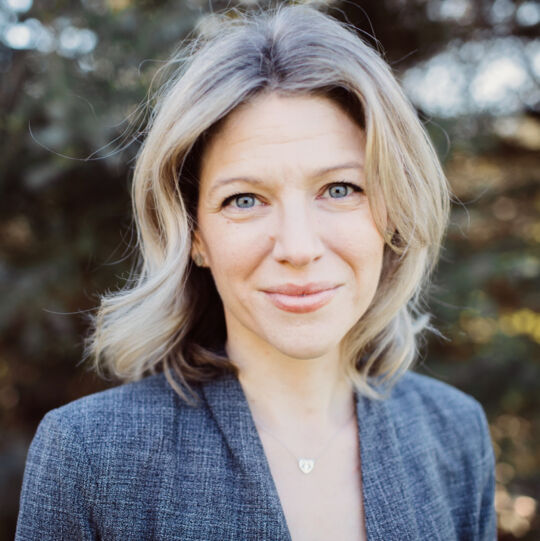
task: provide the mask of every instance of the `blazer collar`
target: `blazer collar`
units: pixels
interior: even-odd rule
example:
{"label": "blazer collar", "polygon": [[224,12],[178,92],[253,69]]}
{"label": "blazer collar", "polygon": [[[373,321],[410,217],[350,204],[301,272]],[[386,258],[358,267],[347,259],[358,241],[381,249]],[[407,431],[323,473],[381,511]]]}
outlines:
{"label": "blazer collar", "polygon": [[[418,534],[414,510],[408,495],[407,475],[400,452],[400,446],[393,420],[386,402],[371,400],[357,393],[356,398],[362,477],[365,522],[368,541],[417,540]],[[261,520],[265,520],[265,530],[271,532],[274,538],[286,541],[292,541],[272,474],[245,395],[240,383],[235,375],[227,374],[202,385],[204,397],[234,458],[245,476],[250,482],[260,504]]]}

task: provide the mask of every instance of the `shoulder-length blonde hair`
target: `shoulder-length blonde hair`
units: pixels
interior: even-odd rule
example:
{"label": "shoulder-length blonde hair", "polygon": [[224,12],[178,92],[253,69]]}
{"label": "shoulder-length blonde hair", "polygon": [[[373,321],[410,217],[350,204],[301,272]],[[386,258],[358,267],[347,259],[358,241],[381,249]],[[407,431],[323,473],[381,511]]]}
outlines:
{"label": "shoulder-length blonde hair", "polygon": [[[189,401],[190,384],[215,377],[225,371],[237,371],[223,350],[226,334],[223,307],[208,269],[195,267],[190,260],[191,241],[196,219],[199,162],[206,143],[229,112],[261,92],[322,95],[338,102],[366,132],[366,189],[376,224],[386,243],[379,287],[370,307],[342,341],[342,353],[347,361],[348,375],[361,393],[374,398],[380,397],[376,383],[392,383],[409,368],[417,355],[418,333],[429,325],[427,314],[420,314],[421,295],[436,263],[449,212],[449,191],[438,158],[411,104],[404,95],[387,64],[375,50],[365,44],[353,28],[313,8],[300,5],[284,6],[245,14],[235,9],[214,18],[213,28],[184,45],[168,64],[177,70],[160,89],[149,123],[146,139],[138,155],[131,189],[139,258],[124,289],[103,296],[86,341],[86,355],[92,357],[94,366],[102,376],[105,370],[126,382],[163,370],[180,397]],[[383,228],[385,207],[391,227]]]}

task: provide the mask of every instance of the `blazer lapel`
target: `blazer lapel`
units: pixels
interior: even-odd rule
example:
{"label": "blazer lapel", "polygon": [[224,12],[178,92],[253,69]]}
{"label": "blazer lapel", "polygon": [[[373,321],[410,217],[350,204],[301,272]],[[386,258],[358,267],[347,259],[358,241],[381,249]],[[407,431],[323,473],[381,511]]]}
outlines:
{"label": "blazer lapel", "polygon": [[254,535],[250,539],[291,541],[290,533],[264,450],[251,414],[248,403],[242,388],[236,376],[231,373],[202,384],[204,396],[212,414],[240,471],[242,477],[250,488],[251,493],[247,494],[245,499],[252,506],[256,505],[256,511],[246,512],[240,519],[246,521],[241,527],[243,532],[251,531]]}
{"label": "blazer lapel", "polygon": [[408,496],[408,479],[400,451],[400,443],[386,402],[372,400],[357,394],[357,409],[360,445],[365,522],[368,541],[411,541],[419,539],[414,509]]}

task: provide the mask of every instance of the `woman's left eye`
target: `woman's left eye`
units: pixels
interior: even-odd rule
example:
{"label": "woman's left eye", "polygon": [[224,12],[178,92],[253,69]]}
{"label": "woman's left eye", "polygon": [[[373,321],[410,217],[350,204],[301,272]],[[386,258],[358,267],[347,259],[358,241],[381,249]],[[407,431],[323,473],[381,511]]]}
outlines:
{"label": "woman's left eye", "polygon": [[337,199],[346,197],[352,193],[350,192],[361,192],[363,191],[361,187],[351,183],[347,182],[342,182],[338,183],[334,183],[330,185],[326,188],[331,198]]}

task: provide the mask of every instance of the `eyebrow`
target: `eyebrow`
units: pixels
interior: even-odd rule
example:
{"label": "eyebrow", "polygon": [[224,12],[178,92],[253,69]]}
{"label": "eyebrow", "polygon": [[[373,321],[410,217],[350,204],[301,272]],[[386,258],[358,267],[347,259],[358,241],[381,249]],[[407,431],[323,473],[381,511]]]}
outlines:
{"label": "eyebrow", "polygon": [[[245,182],[257,185],[263,184],[262,180],[256,177],[231,177],[217,180],[214,184],[209,193],[210,196],[218,189],[226,185],[237,182]],[[336,170],[355,169],[363,170],[363,164],[356,162],[346,162],[346,163],[325,167],[315,170],[311,174],[312,178],[319,177]]]}

